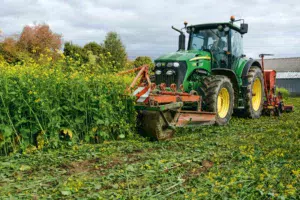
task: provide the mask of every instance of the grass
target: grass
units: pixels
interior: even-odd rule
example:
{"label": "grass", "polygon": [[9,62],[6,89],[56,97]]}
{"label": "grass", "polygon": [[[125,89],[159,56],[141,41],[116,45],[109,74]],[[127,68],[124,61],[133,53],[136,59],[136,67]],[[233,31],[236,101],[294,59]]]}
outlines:
{"label": "grass", "polygon": [[159,142],[151,142],[144,138],[138,136],[134,139],[107,141],[102,144],[85,144],[61,148],[57,150],[36,151],[32,154],[17,154],[13,156],[0,158],[0,199],[119,199],[273,199],[295,199],[299,198],[300,162],[299,150],[300,142],[300,98],[290,98],[289,101],[295,105],[295,112],[286,114],[279,118],[275,117],[263,117],[254,120],[239,118],[233,118],[229,125],[221,127],[202,127],[195,129],[180,129],[176,135],[171,141]]}

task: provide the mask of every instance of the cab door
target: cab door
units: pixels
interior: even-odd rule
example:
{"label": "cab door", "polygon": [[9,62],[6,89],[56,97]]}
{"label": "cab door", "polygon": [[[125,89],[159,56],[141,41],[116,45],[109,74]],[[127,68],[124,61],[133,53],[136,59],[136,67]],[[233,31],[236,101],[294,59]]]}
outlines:
{"label": "cab door", "polygon": [[238,65],[239,60],[243,57],[243,46],[242,35],[237,31],[233,29],[231,29],[230,32],[230,65],[232,70],[235,70]]}
{"label": "cab door", "polygon": [[221,68],[226,69],[231,68],[230,58],[228,53],[229,49],[229,35],[228,31],[227,33],[223,31],[224,32],[219,32],[219,35],[220,37],[213,39],[211,37],[208,41],[209,45],[211,45],[211,50],[213,54],[213,68]]}

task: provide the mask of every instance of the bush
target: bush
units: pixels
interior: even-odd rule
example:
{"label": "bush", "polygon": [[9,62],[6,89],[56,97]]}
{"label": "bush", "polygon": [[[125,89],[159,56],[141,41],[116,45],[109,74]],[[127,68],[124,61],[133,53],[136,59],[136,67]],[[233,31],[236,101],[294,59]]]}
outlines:
{"label": "bush", "polygon": [[64,55],[69,57],[73,59],[82,63],[84,63],[88,62],[88,56],[86,52],[83,48],[78,45],[74,44],[71,42],[66,42],[64,45]]}
{"label": "bush", "polygon": [[127,86],[130,79],[126,77],[117,77],[107,69],[113,68],[106,60],[111,58],[108,56],[102,55],[103,64],[95,66],[81,65],[70,57],[62,58],[54,64],[48,63],[41,66],[33,61],[19,65],[10,65],[2,61],[0,64],[0,105],[0,154],[6,154],[18,151],[26,152],[30,148],[39,149],[45,146],[55,148],[59,146],[62,140],[67,140],[68,143],[87,142],[96,142],[131,135],[135,126],[135,118],[134,101],[130,98],[123,95],[124,91]]}
{"label": "bush", "polygon": [[276,88],[276,94],[277,96],[279,91],[281,93],[283,98],[286,99],[288,99],[290,95],[290,92],[285,88],[278,88],[280,87]]}
{"label": "bush", "polygon": [[155,63],[153,63],[151,58],[147,56],[140,56],[136,58],[134,62],[134,66],[137,67],[139,67],[145,64],[148,64],[151,70],[152,68],[153,70],[154,64]]}

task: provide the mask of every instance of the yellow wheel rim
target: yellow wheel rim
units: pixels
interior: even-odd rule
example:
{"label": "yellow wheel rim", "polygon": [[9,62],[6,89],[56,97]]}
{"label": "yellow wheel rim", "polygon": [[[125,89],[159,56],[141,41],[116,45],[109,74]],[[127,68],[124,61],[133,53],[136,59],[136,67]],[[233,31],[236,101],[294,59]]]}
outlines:
{"label": "yellow wheel rim", "polygon": [[218,96],[217,108],[218,114],[219,117],[222,118],[226,117],[227,114],[229,110],[230,104],[230,96],[228,90],[226,88],[222,88],[219,93]]}
{"label": "yellow wheel rim", "polygon": [[262,84],[260,79],[258,78],[256,78],[253,84],[252,89],[252,106],[254,111],[258,111],[260,107],[261,103],[262,95]]}

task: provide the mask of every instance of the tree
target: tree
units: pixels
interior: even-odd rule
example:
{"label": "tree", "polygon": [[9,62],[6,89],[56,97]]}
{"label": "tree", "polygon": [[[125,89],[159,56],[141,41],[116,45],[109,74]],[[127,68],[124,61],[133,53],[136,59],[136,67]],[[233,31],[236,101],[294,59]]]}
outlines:
{"label": "tree", "polygon": [[52,32],[49,26],[45,24],[41,25],[37,24],[39,25],[30,26],[26,26],[24,27],[19,39],[18,44],[19,49],[26,51],[31,54],[36,58],[43,54],[52,55],[50,56],[54,57],[58,54],[57,50],[61,49],[62,43],[61,35]]}
{"label": "tree", "polygon": [[58,50],[60,49],[62,44],[61,35],[54,33],[50,30],[49,26],[45,24],[41,25],[25,26],[21,34],[22,35],[6,37],[0,44],[0,52],[7,62],[11,63],[15,63],[24,60],[28,59],[31,57],[37,60],[39,59],[41,54],[46,54],[44,55],[50,56],[55,60],[59,55]]}
{"label": "tree", "polygon": [[116,32],[109,32],[106,36],[106,38],[104,42],[104,47],[106,52],[111,54],[111,61],[113,61],[115,62],[114,67],[118,69],[121,69],[125,67],[127,59],[127,54],[124,46],[119,36]]}
{"label": "tree", "polygon": [[17,42],[15,38],[11,37],[8,37],[4,39],[2,43],[1,41],[0,48],[0,52],[4,59],[9,63],[15,63],[19,61],[18,55]]}
{"label": "tree", "polygon": [[103,46],[95,42],[91,42],[89,43],[84,46],[84,50],[87,51],[91,51],[93,55],[97,55],[98,57],[102,52],[103,54],[105,50],[104,47],[101,47]]}
{"label": "tree", "polygon": [[78,45],[76,45],[71,42],[66,42],[64,45],[64,55],[73,58],[75,60],[79,60],[84,63],[88,61],[88,55],[86,51],[81,47]]}
{"label": "tree", "polygon": [[154,67],[154,63],[153,63],[151,58],[147,56],[141,56],[137,57],[133,63],[136,68],[141,66],[145,64],[148,64],[150,68],[153,68]]}

